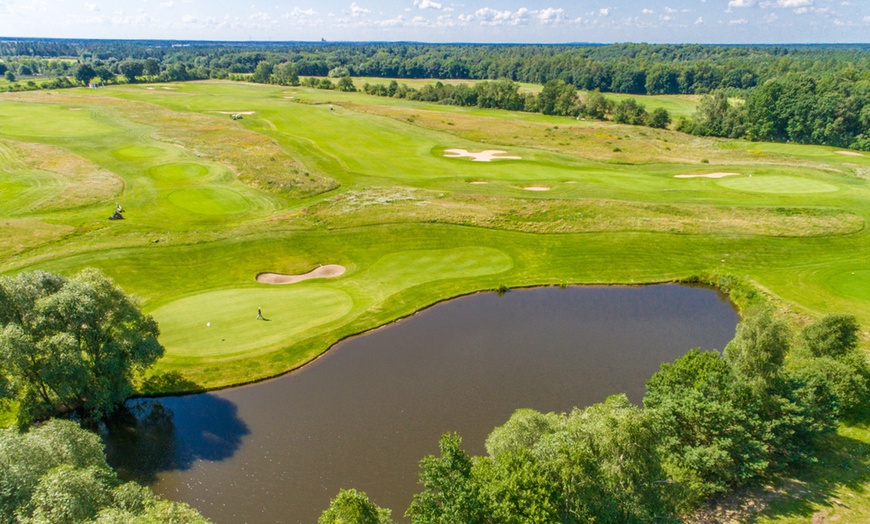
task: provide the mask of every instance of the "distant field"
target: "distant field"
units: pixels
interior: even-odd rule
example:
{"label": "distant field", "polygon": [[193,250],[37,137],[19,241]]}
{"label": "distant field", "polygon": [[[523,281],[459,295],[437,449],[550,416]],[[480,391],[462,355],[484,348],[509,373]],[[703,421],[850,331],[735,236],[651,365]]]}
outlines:
{"label": "distant field", "polygon": [[[69,273],[95,265],[141,299],[144,308],[159,320],[167,353],[155,373],[177,372],[199,386],[212,388],[261,379],[304,364],[342,338],[386,323],[449,297],[502,286],[648,283],[722,274],[738,276],[757,286],[794,319],[848,311],[870,327],[870,240],[865,226],[870,215],[870,155],[842,155],[833,148],[706,139],[669,131],[523,113],[455,107],[331,91],[210,81],[179,84],[146,84],[0,95],[0,256],[0,273],[39,269]],[[258,272],[304,273],[323,264],[341,264],[348,269],[342,276],[279,287],[256,283]],[[648,108],[665,107],[675,116],[691,114],[697,101],[691,97],[642,97]],[[447,149],[500,150],[519,159],[482,162],[444,156]],[[861,482],[839,488],[857,509],[869,506]],[[869,440],[865,428],[844,428],[843,450]],[[107,221],[117,202],[126,210],[123,221]],[[844,522],[859,522],[863,509],[845,512]],[[774,509],[768,523],[795,514]],[[256,321],[259,306],[271,322]],[[867,457],[856,459],[866,471]]]}

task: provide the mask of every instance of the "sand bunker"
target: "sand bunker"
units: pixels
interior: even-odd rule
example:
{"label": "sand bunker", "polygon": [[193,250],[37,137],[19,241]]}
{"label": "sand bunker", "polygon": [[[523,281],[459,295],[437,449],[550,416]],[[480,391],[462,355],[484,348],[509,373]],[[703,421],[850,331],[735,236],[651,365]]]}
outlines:
{"label": "sand bunker", "polygon": [[255,111],[219,111],[217,112],[221,114],[232,115],[251,115],[255,114]]}
{"label": "sand bunker", "polygon": [[835,153],[843,155],[852,156],[860,156],[858,157],[865,156],[860,153],[855,152],[851,151],[835,151]]}
{"label": "sand bunker", "polygon": [[739,176],[741,173],[729,172],[713,172],[715,173],[697,174],[685,174],[675,175],[675,178],[712,178],[716,179],[731,176]]}
{"label": "sand bunker", "polygon": [[84,109],[82,108],[77,107],[75,108],[69,108],[70,111],[80,111]]}
{"label": "sand bunker", "polygon": [[468,182],[472,185],[484,185],[489,183],[485,181],[471,181],[473,182]]}
{"label": "sand bunker", "polygon": [[548,191],[552,188],[545,186],[530,186],[528,187],[524,187],[521,189],[528,191]]}
{"label": "sand bunker", "polygon": [[305,274],[293,275],[274,273],[261,273],[256,276],[256,280],[261,283],[278,285],[295,283],[310,279],[323,278],[330,278],[337,277],[345,273],[346,267],[339,265],[331,264],[321,266]]}
{"label": "sand bunker", "polygon": [[494,160],[505,159],[514,159],[518,160],[522,158],[518,156],[501,156],[508,152],[501,150],[487,150],[479,152],[470,152],[464,149],[446,149],[444,156],[448,158],[456,158],[467,157],[472,158],[472,161],[479,162],[490,162]]}

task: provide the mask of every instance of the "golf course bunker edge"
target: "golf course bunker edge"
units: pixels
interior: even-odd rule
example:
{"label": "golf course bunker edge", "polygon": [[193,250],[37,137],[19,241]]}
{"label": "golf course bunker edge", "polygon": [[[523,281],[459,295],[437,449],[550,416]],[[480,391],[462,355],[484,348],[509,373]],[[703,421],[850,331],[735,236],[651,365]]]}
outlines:
{"label": "golf course bunker edge", "polygon": [[306,273],[293,275],[267,272],[257,274],[256,277],[257,282],[266,284],[279,285],[291,284],[310,279],[323,278],[332,278],[337,277],[345,273],[346,269],[343,265],[332,264],[322,265]]}

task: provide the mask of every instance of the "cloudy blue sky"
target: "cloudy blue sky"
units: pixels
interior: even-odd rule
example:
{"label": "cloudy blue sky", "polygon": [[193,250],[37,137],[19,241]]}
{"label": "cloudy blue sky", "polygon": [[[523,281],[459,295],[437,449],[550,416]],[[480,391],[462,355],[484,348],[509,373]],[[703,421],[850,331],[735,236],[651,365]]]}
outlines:
{"label": "cloudy blue sky", "polygon": [[187,40],[311,40],[348,41],[507,42],[561,43],[568,42],[752,43],[870,42],[870,0],[509,0],[91,0],[0,0],[0,36],[29,37],[182,39]]}

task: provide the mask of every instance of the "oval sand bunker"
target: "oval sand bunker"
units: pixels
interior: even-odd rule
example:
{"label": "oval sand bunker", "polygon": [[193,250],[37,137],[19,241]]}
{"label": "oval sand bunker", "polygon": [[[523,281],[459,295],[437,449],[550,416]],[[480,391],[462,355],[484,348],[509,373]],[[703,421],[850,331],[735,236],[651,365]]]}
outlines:
{"label": "oval sand bunker", "polygon": [[321,278],[330,278],[337,277],[345,273],[346,269],[343,265],[329,264],[317,268],[305,274],[291,275],[265,272],[257,275],[256,280],[261,283],[277,285],[290,284],[299,282],[310,279]]}

